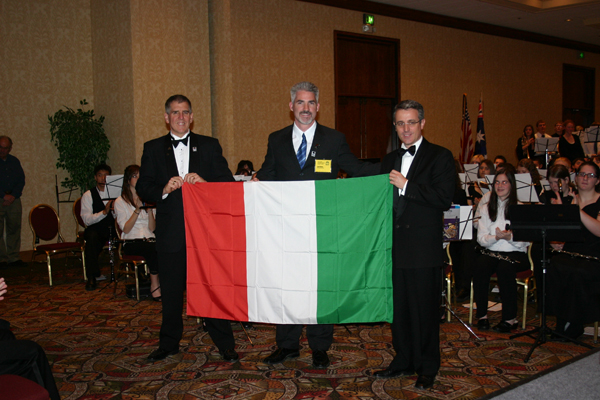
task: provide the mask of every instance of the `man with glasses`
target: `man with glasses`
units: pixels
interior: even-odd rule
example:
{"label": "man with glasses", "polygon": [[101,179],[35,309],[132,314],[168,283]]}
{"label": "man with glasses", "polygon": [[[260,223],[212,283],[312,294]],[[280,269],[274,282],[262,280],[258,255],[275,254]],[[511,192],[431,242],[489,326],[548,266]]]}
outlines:
{"label": "man with glasses", "polygon": [[[20,257],[21,229],[22,207],[20,198],[25,184],[25,175],[19,160],[15,157],[9,154],[12,149],[12,140],[7,136],[0,136],[0,191],[2,194],[2,198],[0,202],[0,264],[3,266],[18,267],[25,264]],[[3,234],[6,227],[6,235]]]}
{"label": "man with glasses", "polygon": [[397,187],[394,191],[393,260],[394,315],[392,325],[392,340],[396,355],[388,367],[373,374],[376,378],[391,378],[419,374],[415,386],[421,390],[432,387],[440,365],[439,333],[443,256],[442,248],[443,234],[443,212],[449,208],[453,199],[456,175],[452,153],[443,147],[428,142],[421,134],[425,124],[423,105],[413,100],[405,100],[395,107],[393,118],[397,134],[402,144],[401,148],[387,155],[382,162],[381,173],[389,173],[390,183]]}
{"label": "man with glasses", "polygon": [[[269,135],[267,153],[263,164],[253,180],[276,181],[292,181],[336,179],[339,169],[343,169],[351,176],[365,176],[379,174],[379,164],[362,163],[352,154],[343,133],[328,128],[315,121],[319,108],[319,89],[311,82],[300,82],[292,87],[289,106],[294,115],[295,120],[293,124]],[[303,325],[277,325],[276,330],[277,349],[263,361],[269,364],[278,364],[287,359],[299,357],[300,341]],[[314,368],[326,368],[330,363],[327,352],[333,341],[333,325],[307,325],[307,336],[309,345],[312,351],[312,360]]]}
{"label": "man with glasses", "polygon": [[564,124],[562,121],[558,121],[555,125],[555,131],[552,135],[552,137],[561,137],[564,131]]}

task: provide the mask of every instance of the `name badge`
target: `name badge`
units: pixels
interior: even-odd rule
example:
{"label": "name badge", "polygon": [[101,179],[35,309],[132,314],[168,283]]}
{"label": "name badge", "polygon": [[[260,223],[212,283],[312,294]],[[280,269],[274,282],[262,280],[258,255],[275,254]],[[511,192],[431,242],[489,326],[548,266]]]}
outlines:
{"label": "name badge", "polygon": [[332,169],[331,165],[332,161],[330,160],[315,160],[315,173],[331,173]]}

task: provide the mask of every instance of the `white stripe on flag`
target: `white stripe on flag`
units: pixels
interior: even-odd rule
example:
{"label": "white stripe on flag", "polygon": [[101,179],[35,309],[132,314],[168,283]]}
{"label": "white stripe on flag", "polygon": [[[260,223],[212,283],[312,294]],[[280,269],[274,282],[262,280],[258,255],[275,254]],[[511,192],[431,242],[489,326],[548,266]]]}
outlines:
{"label": "white stripe on flag", "polygon": [[[246,217],[246,256],[248,295],[248,314],[249,320],[277,323],[293,323],[316,324],[318,271],[315,194],[314,182],[310,181],[293,182],[244,182],[244,198]],[[310,316],[299,321],[297,316]]]}

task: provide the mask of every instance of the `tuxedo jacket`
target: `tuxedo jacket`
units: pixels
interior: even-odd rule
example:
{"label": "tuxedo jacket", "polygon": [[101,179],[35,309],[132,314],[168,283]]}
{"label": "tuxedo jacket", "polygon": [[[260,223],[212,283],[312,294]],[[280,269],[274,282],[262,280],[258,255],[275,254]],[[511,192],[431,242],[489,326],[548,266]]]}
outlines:
{"label": "tuxedo jacket", "polygon": [[[424,138],[414,158],[407,176],[408,186],[403,196],[399,196],[397,187],[394,191],[393,259],[394,267],[401,268],[437,267],[442,265],[443,261],[442,245],[443,241],[443,212],[448,209],[452,202],[456,181],[456,173],[452,153],[443,147],[433,144]],[[381,168],[381,173],[388,173],[393,169],[400,171],[402,159],[401,152],[397,150],[384,157]]]}
{"label": "tuxedo jacket", "polygon": [[[162,193],[164,187],[173,176],[179,176],[171,140],[171,134],[160,137],[145,143],[141,161],[140,176],[136,186],[137,193],[144,201],[157,203],[156,217],[156,228],[157,252],[175,252],[185,245],[185,231],[182,195],[182,189],[175,190],[163,199]],[[223,182],[234,181],[226,160],[223,156],[221,147],[217,139],[191,133],[188,145],[189,155],[189,173],[196,173],[208,182]]]}
{"label": "tuxedo jacket", "polygon": [[[267,181],[290,181],[336,179],[340,168],[344,170],[352,177],[375,175],[379,173],[380,168],[379,164],[373,164],[360,161],[350,150],[343,133],[326,127],[317,123],[316,129],[311,148],[308,152],[305,166],[301,169],[297,159],[292,140],[293,129],[292,125],[270,134],[268,141],[268,148],[262,167],[257,173],[257,179]],[[316,160],[326,160],[331,161],[331,170],[327,172],[315,172]]]}

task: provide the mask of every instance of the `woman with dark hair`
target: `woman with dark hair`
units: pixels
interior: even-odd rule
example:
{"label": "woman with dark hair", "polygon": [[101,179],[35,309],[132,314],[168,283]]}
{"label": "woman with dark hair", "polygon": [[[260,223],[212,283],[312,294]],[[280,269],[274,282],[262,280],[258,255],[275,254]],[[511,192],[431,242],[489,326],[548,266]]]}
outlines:
{"label": "woman with dark hair", "polygon": [[139,165],[129,165],[124,172],[122,191],[121,196],[116,199],[114,205],[114,211],[118,225],[122,231],[121,238],[126,241],[123,245],[124,254],[131,255],[143,256],[147,264],[150,271],[151,288],[151,295],[156,302],[161,300],[159,279],[158,278],[158,260],[154,240],[139,240],[142,239],[150,239],[155,237],[154,232],[156,224],[154,209],[141,209],[144,204],[137,194],[135,187],[139,178]]}
{"label": "woman with dark hair", "polygon": [[566,120],[564,123],[565,128],[563,134],[559,140],[558,146],[558,150],[561,157],[567,157],[572,163],[575,158],[585,158],[585,153],[582,146],[579,136],[573,134],[575,127],[575,123],[571,120]]}
{"label": "woman with dark hair", "polygon": [[535,142],[534,129],[532,125],[526,125],[523,130],[522,136],[518,139],[516,149],[517,162],[525,158],[533,158],[535,150],[534,147]]}
{"label": "woman with dark hair", "polygon": [[583,332],[584,324],[600,320],[600,177],[600,169],[594,162],[587,162],[582,164],[576,178],[578,193],[574,197],[572,203],[579,206],[584,242],[553,243],[552,248],[569,253],[554,256],[547,271],[547,311],[549,315],[555,315],[557,319],[556,330],[572,338],[578,338]]}
{"label": "woman with dark hair", "polygon": [[574,195],[571,183],[569,170],[564,165],[556,164],[549,169],[547,177],[550,185],[550,191],[545,191],[545,201],[546,205],[557,204],[571,204]]}
{"label": "woman with dark hair", "polygon": [[489,188],[489,186],[486,182],[486,175],[491,175],[495,174],[495,165],[491,160],[485,159],[480,162],[477,174],[477,181],[473,182],[473,184],[468,187],[469,196],[473,199],[473,204],[476,208],[483,196],[483,192],[482,187]]}
{"label": "woman with dark hair", "polygon": [[498,284],[502,301],[502,321],[493,328],[497,332],[507,333],[519,326],[516,319],[517,311],[517,294],[516,273],[529,268],[527,253],[528,242],[521,242],[513,241],[508,212],[508,207],[518,203],[517,197],[515,176],[512,168],[500,168],[496,173],[488,202],[480,204],[475,217],[480,217],[478,224],[477,241],[482,248],[481,254],[477,255],[473,279],[474,297],[477,308],[478,328],[485,331],[491,327],[487,316],[489,285],[491,276],[495,273],[498,279]]}

